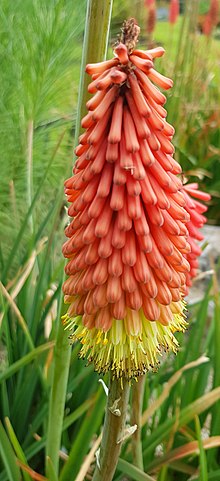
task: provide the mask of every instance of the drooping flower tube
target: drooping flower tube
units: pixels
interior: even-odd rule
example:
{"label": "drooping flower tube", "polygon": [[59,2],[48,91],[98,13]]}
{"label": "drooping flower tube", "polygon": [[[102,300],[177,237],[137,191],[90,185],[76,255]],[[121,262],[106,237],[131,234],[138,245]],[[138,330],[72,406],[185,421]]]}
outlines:
{"label": "drooping flower tube", "polygon": [[181,173],[180,165],[173,159],[174,149],[171,142],[174,132],[173,127],[166,121],[165,96],[158,88],[165,89],[172,87],[172,81],[155,70],[154,60],[164,54],[162,46],[146,51],[135,49],[139,28],[132,19],[124,26],[121,40],[114,49],[114,58],[100,63],[87,65],[86,72],[93,77],[88,89],[94,95],[87,103],[88,114],[82,119],[82,126],[86,131],[79,137],[79,144],[75,152],[78,158],[73,171],[74,175],[65,182],[66,193],[70,204],[68,215],[73,218],[65,232],[68,239],[63,246],[63,254],[68,260],[65,271],[68,277],[63,286],[66,303],[70,304],[63,321],[67,328],[72,329],[71,340],[80,340],[82,345],[80,356],[92,361],[97,372],[112,370],[116,377],[136,377],[157,364],[161,351],[171,349],[176,352],[178,344],[174,336],[175,331],[183,331],[186,327],[183,296],[186,288],[186,277],[191,268],[187,257],[192,247],[188,240],[188,225],[190,217],[181,179],[177,175]]}
{"label": "drooping flower tube", "polygon": [[208,202],[211,198],[210,194],[199,190],[197,183],[190,183],[183,185],[183,186],[182,192],[185,199],[185,208],[189,214],[191,220],[187,223],[188,235],[188,243],[190,244],[191,250],[185,256],[190,265],[190,271],[186,273],[186,293],[188,293],[188,289],[192,284],[192,280],[196,277],[199,265],[198,258],[202,252],[201,248],[198,243],[198,241],[202,241],[204,239],[204,235],[200,230],[207,221],[207,218],[203,214],[207,211],[208,207],[198,200]]}

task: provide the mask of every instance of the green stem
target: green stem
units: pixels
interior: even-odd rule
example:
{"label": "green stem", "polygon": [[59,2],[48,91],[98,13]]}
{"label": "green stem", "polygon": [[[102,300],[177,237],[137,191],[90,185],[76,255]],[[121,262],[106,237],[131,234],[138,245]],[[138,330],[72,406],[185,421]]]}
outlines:
{"label": "green stem", "polygon": [[[64,330],[63,326],[60,320],[61,310],[63,315],[65,309],[67,308],[63,304],[58,313],[58,325],[57,330],[56,343],[54,351],[53,370],[52,384],[50,396],[49,413],[46,450],[46,473],[49,478],[49,470],[48,457],[52,464],[56,474],[58,475],[59,461],[59,453],[62,430],[64,410],[65,406],[67,384],[69,371],[71,349],[68,338],[68,332]],[[61,305],[61,298],[60,300],[60,307]]]}
{"label": "green stem", "polygon": [[[214,348],[213,365],[214,369],[213,378],[213,387],[216,388],[220,385],[220,353],[219,349],[220,329],[220,313],[219,290],[219,285],[217,277],[217,271],[215,267],[213,259],[211,259],[211,266],[214,272],[213,277],[213,281],[214,301],[215,305],[214,310]],[[210,435],[214,436],[219,434],[220,412],[220,400],[213,406],[212,415]],[[218,450],[217,448],[210,450],[207,456],[208,458],[208,465],[212,467],[213,469],[217,466]]]}
{"label": "green stem", "polygon": [[[33,120],[29,120],[27,130],[27,204],[29,209],[32,203],[33,191],[33,133],[34,129],[33,124]],[[31,232],[33,233],[34,227],[32,214],[29,219]]]}
{"label": "green stem", "polygon": [[142,470],[143,470],[143,462],[142,445],[141,434],[142,416],[142,412],[144,392],[146,376],[143,375],[139,377],[137,382],[133,385],[132,392],[132,406],[131,421],[132,425],[137,425],[137,429],[134,433],[132,437],[133,464]]}
{"label": "green stem", "polygon": [[129,382],[124,379],[114,379],[111,373],[110,378],[108,400],[107,404],[104,424],[102,441],[100,449],[100,456],[97,457],[97,462],[92,481],[110,481],[113,479],[121,449],[122,440],[123,440],[126,419],[129,393]]}
{"label": "green stem", "polygon": [[111,16],[113,0],[88,0],[87,4],[87,8],[85,30],[83,49],[81,66],[79,95],[78,99],[77,114],[77,118],[75,130],[75,138],[76,144],[81,129],[80,124],[81,120],[86,113],[86,103],[89,96],[87,88],[90,81],[91,81],[89,76],[85,74],[85,67],[87,63],[99,62],[105,59],[106,57]]}

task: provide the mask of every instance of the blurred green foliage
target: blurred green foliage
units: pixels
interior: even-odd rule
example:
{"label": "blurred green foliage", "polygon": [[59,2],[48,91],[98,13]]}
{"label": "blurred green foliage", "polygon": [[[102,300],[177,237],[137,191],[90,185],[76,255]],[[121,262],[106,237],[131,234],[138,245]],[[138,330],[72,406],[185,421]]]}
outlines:
{"label": "blurred green foliage", "polygon": [[210,7],[210,0],[200,0],[199,3],[199,14],[202,15],[206,14],[208,11]]}
{"label": "blurred green foliage", "polygon": [[[15,2],[1,1],[0,9],[1,27],[0,35],[1,41],[1,90],[0,94],[1,116],[0,122],[1,136],[0,153],[1,161],[0,221],[2,230],[1,245],[3,258],[8,253],[15,238],[15,232],[21,224],[24,215],[27,211],[29,201],[27,193],[31,183],[31,188],[33,195],[44,177],[47,164],[60,136],[64,134],[58,157],[54,159],[42,193],[38,201],[33,224],[37,227],[56,197],[57,189],[71,165],[72,130],[74,124],[75,110],[79,77],[79,66],[85,14],[85,0],[75,3],[61,0],[57,1],[50,0],[46,2],[39,0],[32,2],[25,0]],[[29,146],[28,125],[33,121],[33,143]],[[28,172],[28,157],[30,151],[32,159],[32,171]]]}

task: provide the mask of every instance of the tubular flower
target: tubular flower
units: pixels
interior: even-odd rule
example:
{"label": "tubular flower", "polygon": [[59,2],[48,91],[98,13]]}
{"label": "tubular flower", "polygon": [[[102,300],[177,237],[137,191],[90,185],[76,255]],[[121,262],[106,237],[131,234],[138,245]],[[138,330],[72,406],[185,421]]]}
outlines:
{"label": "tubular flower", "polygon": [[86,130],[80,137],[78,146],[75,151],[78,158],[73,171],[74,175],[64,183],[70,205],[68,213],[73,219],[67,227],[65,232],[68,239],[63,246],[63,254],[68,260],[65,271],[68,277],[63,286],[66,303],[70,304],[63,321],[67,328],[72,329],[71,340],[81,340],[82,346],[80,356],[92,361],[98,372],[113,371],[116,377],[124,376],[128,378],[142,374],[156,364],[162,349],[176,351],[178,346],[173,332],[185,330],[186,325],[182,295],[185,289],[186,274],[191,268],[185,256],[191,249],[187,239],[188,232],[186,225],[190,217],[185,207],[186,203],[181,180],[177,176],[182,170],[173,157],[174,150],[171,140],[175,130],[166,120],[165,97],[157,87],[169,89],[173,82],[156,71],[154,67],[154,59],[163,55],[164,49],[160,47],[146,51],[135,49],[139,28],[131,19],[125,25],[122,34],[122,40],[114,49],[114,58],[100,63],[87,65],[86,72],[93,77],[88,89],[94,95],[87,103],[88,114],[82,119],[82,126]]}
{"label": "tubular flower", "polygon": [[[188,213],[190,217],[190,221],[187,224],[188,233],[189,235],[187,240],[190,245],[191,249],[185,256],[190,266],[190,271],[186,273],[186,284],[189,288],[192,284],[192,279],[197,275],[198,263],[198,258],[202,252],[200,247],[197,241],[202,241],[204,237],[200,230],[207,221],[206,217],[203,215],[207,210],[207,206],[197,200],[208,201],[212,198],[209,194],[198,190],[198,183],[190,183],[184,185],[182,191],[185,201],[185,208]],[[186,294],[188,291],[186,289]]]}
{"label": "tubular flower", "polygon": [[170,2],[169,17],[169,21],[171,24],[175,24],[178,18],[179,14],[179,0],[171,0]]}

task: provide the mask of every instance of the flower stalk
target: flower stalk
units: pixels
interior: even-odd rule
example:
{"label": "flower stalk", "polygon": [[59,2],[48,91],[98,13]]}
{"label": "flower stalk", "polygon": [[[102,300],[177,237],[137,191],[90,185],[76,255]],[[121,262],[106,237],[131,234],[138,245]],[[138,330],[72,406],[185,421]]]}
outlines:
{"label": "flower stalk", "polygon": [[137,382],[135,382],[132,388],[132,406],[131,419],[132,425],[137,425],[137,428],[132,437],[133,464],[142,470],[144,469],[143,462],[142,444],[141,435],[142,413],[144,393],[145,384],[146,378],[146,374],[138,378]]}
{"label": "flower stalk", "polygon": [[92,481],[111,481],[117,466],[118,458],[120,454],[121,448],[125,433],[125,427],[130,386],[128,381],[126,379],[120,380],[122,379],[113,378],[113,374],[111,372],[110,377],[108,398],[104,424],[102,441],[100,449],[97,453],[96,458],[96,466]]}
{"label": "flower stalk", "polygon": [[[31,205],[33,197],[33,135],[34,131],[33,120],[29,120],[27,130],[27,204],[29,209]],[[33,233],[34,228],[33,225],[33,218],[32,213],[29,219],[31,233]]]}
{"label": "flower stalk", "polygon": [[110,24],[113,0],[89,0],[87,3],[87,8],[85,28],[85,32],[82,57],[80,77],[80,84],[77,109],[77,117],[75,133],[75,140],[77,144],[80,128],[80,123],[82,118],[86,113],[86,103],[89,97],[87,89],[89,82],[89,77],[85,75],[85,68],[87,63],[96,62],[105,59],[107,51]]}
{"label": "flower stalk", "polygon": [[[48,425],[46,451],[46,470],[47,476],[49,476],[50,468],[49,463],[51,463],[56,474],[58,475],[59,463],[59,453],[62,430],[64,409],[65,405],[66,394],[71,352],[71,348],[68,343],[67,334],[63,329],[61,323],[58,322],[56,339],[56,343],[54,351],[53,370],[52,384],[51,388]],[[59,320],[64,308],[60,298],[60,305],[58,313],[58,320]]]}

